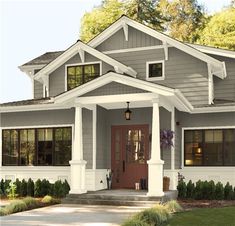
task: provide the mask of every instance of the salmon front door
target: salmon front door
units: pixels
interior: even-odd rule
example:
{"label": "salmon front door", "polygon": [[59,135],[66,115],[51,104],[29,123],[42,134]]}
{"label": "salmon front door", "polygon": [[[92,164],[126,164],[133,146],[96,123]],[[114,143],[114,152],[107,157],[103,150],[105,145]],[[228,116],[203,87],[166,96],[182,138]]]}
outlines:
{"label": "salmon front door", "polygon": [[113,174],[112,181],[112,188],[134,188],[136,182],[140,182],[140,178],[147,179],[148,171],[147,164],[149,149],[149,129],[148,125],[126,125],[122,126],[112,126],[112,170]]}

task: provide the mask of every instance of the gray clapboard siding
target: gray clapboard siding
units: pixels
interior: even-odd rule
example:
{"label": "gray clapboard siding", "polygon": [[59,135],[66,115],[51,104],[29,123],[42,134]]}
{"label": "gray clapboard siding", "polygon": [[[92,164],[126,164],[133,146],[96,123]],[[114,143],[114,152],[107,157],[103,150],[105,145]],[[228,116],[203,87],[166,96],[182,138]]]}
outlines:
{"label": "gray clapboard siding", "polygon": [[34,80],[34,99],[43,98],[43,85],[39,82]]}
{"label": "gray clapboard siding", "polygon": [[176,121],[178,121],[180,125],[176,126],[175,143],[176,149],[175,162],[176,160],[175,165],[176,169],[179,169],[181,166],[181,160],[182,144],[181,146],[182,138],[182,128],[185,127],[185,128],[190,127],[212,127],[235,126],[235,114],[234,112],[222,113],[216,113],[196,114],[192,114],[176,111]]}
{"label": "gray clapboard siding", "polygon": [[146,93],[146,91],[133,87],[121,84],[114,82],[112,82],[108,84],[96,89],[92,91],[87,93],[84,95],[82,96],[96,96],[107,95],[122,94],[139,93]]}
{"label": "gray clapboard siding", "polygon": [[21,127],[28,126],[26,127],[35,126],[40,126],[57,125],[74,124],[74,111],[73,109],[69,109],[67,110],[54,110],[38,111],[22,112],[2,113],[1,116],[1,126],[4,127]]}
{"label": "gray clapboard siding", "polygon": [[215,56],[213,55],[211,56],[225,62],[226,66],[227,73],[227,77],[224,79],[223,80],[218,78],[214,76],[214,92],[215,98],[220,99],[235,101],[235,59],[234,59],[223,57]]}
{"label": "gray clapboard siding", "polygon": [[100,51],[106,51],[130,48],[141,47],[157,45],[161,45],[162,44],[161,41],[158,40],[132,27],[128,26],[128,41],[125,40],[123,29],[121,29],[98,46],[98,47],[95,48]]}
{"label": "gray clapboard siding", "polygon": [[[159,81],[153,82],[173,88],[179,89],[193,105],[204,104],[208,104],[208,74],[207,67],[206,63],[195,58],[173,47],[169,48],[169,59],[165,63],[165,78],[163,81]],[[146,61],[153,61],[164,60],[164,51],[161,49],[157,49],[155,50],[151,50],[121,53],[110,54],[110,56],[119,61],[134,68],[137,72],[137,78],[141,79],[146,80]]]}
{"label": "gray clapboard siding", "polygon": [[[65,81],[65,73],[66,75],[65,66],[68,64],[76,64],[81,63],[81,60],[79,54],[77,54],[74,56],[65,63],[58,68],[49,75],[49,86],[50,93],[49,91],[50,96],[55,96],[65,91]],[[87,53],[85,53],[85,63],[90,62],[96,62],[101,61],[101,60]],[[102,74],[106,73],[108,71],[113,69],[113,67],[109,65],[104,62],[102,62]]]}

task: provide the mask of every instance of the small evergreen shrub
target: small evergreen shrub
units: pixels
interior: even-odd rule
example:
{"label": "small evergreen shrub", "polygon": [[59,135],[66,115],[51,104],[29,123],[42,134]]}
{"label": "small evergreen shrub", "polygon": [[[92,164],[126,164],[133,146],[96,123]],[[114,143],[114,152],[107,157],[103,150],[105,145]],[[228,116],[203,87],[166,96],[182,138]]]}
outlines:
{"label": "small evergreen shrub", "polygon": [[54,183],[50,183],[50,186],[49,195],[52,196],[54,195]]}
{"label": "small evergreen shrub", "polygon": [[21,181],[17,178],[15,182],[16,188],[16,194],[18,194],[18,197],[21,193]]}
{"label": "small evergreen shrub", "polygon": [[194,198],[194,193],[195,187],[194,183],[192,183],[191,179],[187,184],[187,188],[186,197],[191,199]]}
{"label": "small evergreen shrub", "polygon": [[209,185],[208,181],[203,181],[202,184],[202,189],[201,193],[202,199],[204,199],[208,200],[210,195],[209,189]]}
{"label": "small evergreen shrub", "polygon": [[7,196],[7,191],[9,188],[11,180],[5,180],[3,183],[4,188],[3,189],[4,195]]}
{"label": "small evergreen shrub", "polygon": [[212,180],[208,182],[208,199],[210,200],[214,200],[215,198],[215,185],[214,180],[213,182]]}
{"label": "small evergreen shrub", "polygon": [[58,198],[60,198],[64,196],[63,186],[61,180],[57,180],[54,185],[54,196]]}
{"label": "small evergreen shrub", "polygon": [[229,183],[228,181],[224,188],[224,199],[229,200],[233,199],[233,188]]}
{"label": "small evergreen shrub", "polygon": [[187,188],[186,183],[182,180],[180,181],[179,182],[177,187],[178,193],[178,197],[181,198],[186,198],[187,194]]}
{"label": "small evergreen shrub", "polygon": [[183,209],[180,205],[176,200],[173,200],[169,201],[166,203],[164,205],[169,212],[172,213],[181,212]]}
{"label": "small evergreen shrub", "polygon": [[5,194],[4,185],[4,181],[5,180],[1,179],[0,184],[0,188],[2,192],[3,197]]}
{"label": "small evergreen shrub", "polygon": [[27,196],[35,197],[34,196],[34,183],[32,179],[30,178],[29,177],[27,184]]}
{"label": "small evergreen shrub", "polygon": [[41,196],[44,196],[49,194],[50,192],[50,182],[48,180],[44,179],[41,181]]}
{"label": "small evergreen shrub", "polygon": [[20,196],[23,197],[27,196],[27,183],[24,178],[21,182],[20,192]]}
{"label": "small evergreen shrub", "polygon": [[68,180],[65,180],[62,185],[63,185],[63,197],[64,197],[69,193],[70,189],[70,187],[67,181]]}
{"label": "small evergreen shrub", "polygon": [[26,205],[28,210],[29,209],[32,209],[40,206],[40,202],[34,198],[31,197],[27,197],[22,200]]}
{"label": "small evergreen shrub", "polygon": [[27,207],[25,203],[21,200],[17,200],[13,201],[3,209],[5,209],[5,214],[9,214],[23,211],[27,210]]}
{"label": "small evergreen shrub", "polygon": [[41,187],[41,180],[39,179],[35,182],[34,189],[34,193],[35,197],[41,197],[42,196]]}
{"label": "small evergreen shrub", "polygon": [[195,199],[199,200],[202,199],[203,199],[203,191],[202,193],[203,189],[203,182],[200,180],[196,182],[195,191]]}
{"label": "small evergreen shrub", "polygon": [[9,187],[7,190],[7,197],[10,199],[15,199],[17,197],[16,190],[16,186],[14,182],[10,182]]}
{"label": "small evergreen shrub", "polygon": [[223,184],[220,182],[218,182],[215,187],[215,199],[218,200],[223,200],[224,198],[224,191]]}

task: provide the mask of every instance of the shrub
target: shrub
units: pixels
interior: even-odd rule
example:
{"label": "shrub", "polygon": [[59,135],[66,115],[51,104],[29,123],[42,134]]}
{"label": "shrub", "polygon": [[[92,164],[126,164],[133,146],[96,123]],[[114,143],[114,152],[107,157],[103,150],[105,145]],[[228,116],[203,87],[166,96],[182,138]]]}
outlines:
{"label": "shrub", "polygon": [[56,204],[60,203],[60,201],[48,195],[46,195],[46,197],[45,195],[41,201],[42,203],[47,204]]}
{"label": "shrub", "polygon": [[203,195],[202,190],[203,192],[203,186],[204,186],[202,181],[200,180],[196,182],[195,191],[195,199],[199,199],[197,200],[203,199]]}
{"label": "shrub", "polygon": [[7,197],[10,199],[15,199],[17,197],[16,190],[16,186],[14,182],[10,182],[9,187],[7,190]]}
{"label": "shrub", "polygon": [[229,183],[228,181],[224,188],[224,199],[229,200],[233,199],[233,188]]}
{"label": "shrub", "polygon": [[172,201],[169,201],[166,203],[164,205],[169,212],[172,213],[181,212],[183,210],[179,203],[175,200],[170,200]]}
{"label": "shrub", "polygon": [[210,192],[209,191],[209,185],[208,181],[203,181],[202,184],[201,198],[204,199],[209,199]]}
{"label": "shrub", "polygon": [[180,180],[177,187],[178,191],[178,197],[181,198],[186,198],[187,192],[187,187],[184,181],[181,180],[181,182]]}
{"label": "shrub", "polygon": [[25,203],[21,200],[16,200],[14,201],[13,201],[8,205],[4,208],[5,214],[9,214],[23,211],[27,209],[27,207]]}
{"label": "shrub", "polygon": [[11,180],[5,180],[5,182],[3,182],[3,187],[4,185],[3,191],[5,196],[7,196],[7,191],[9,188]]}
{"label": "shrub", "polygon": [[21,181],[17,178],[15,182],[16,188],[16,194],[20,195],[21,193]]}
{"label": "shrub", "polygon": [[189,198],[194,198],[194,193],[195,187],[194,183],[192,183],[191,179],[187,184],[187,188],[186,197]]}
{"label": "shrub", "polygon": [[215,187],[215,199],[218,200],[223,200],[224,198],[224,191],[223,184],[220,182],[218,182]]}
{"label": "shrub", "polygon": [[142,221],[141,219],[134,217],[132,218],[131,218],[126,221],[121,225],[124,226],[149,226],[149,224],[146,224],[148,223]]}
{"label": "shrub", "polygon": [[2,216],[6,215],[6,213],[5,208],[1,207],[0,208],[0,216]]}
{"label": "shrub", "polygon": [[31,197],[27,197],[22,200],[26,205],[28,210],[29,209],[32,209],[40,206],[40,202],[34,198]]}
{"label": "shrub", "polygon": [[34,183],[32,179],[30,178],[29,177],[27,184],[27,195],[33,197],[34,197]]}
{"label": "shrub", "polygon": [[58,198],[65,196],[64,195],[63,188],[61,180],[57,180],[54,185],[54,196]]}
{"label": "shrub", "polygon": [[49,195],[53,196],[54,194],[54,183],[50,183],[50,186]]}
{"label": "shrub", "polygon": [[215,199],[215,185],[214,180],[213,182],[212,180],[208,182],[208,199],[211,200]]}
{"label": "shrub", "polygon": [[50,182],[48,181],[49,180],[43,179],[41,183],[41,196],[44,196],[49,194],[50,192]]}
{"label": "shrub", "polygon": [[21,183],[20,192],[20,196],[23,197],[27,196],[27,183],[24,178]]}
{"label": "shrub", "polygon": [[41,193],[42,195],[41,188],[41,180],[39,179],[35,182],[34,189],[34,193],[35,197],[41,197],[42,196]]}
{"label": "shrub", "polygon": [[66,179],[63,183],[63,196],[66,196],[69,192],[70,191],[70,187]]}
{"label": "shrub", "polygon": [[1,179],[0,186],[1,192],[2,190],[2,195],[5,195],[4,186],[4,181],[5,180]]}

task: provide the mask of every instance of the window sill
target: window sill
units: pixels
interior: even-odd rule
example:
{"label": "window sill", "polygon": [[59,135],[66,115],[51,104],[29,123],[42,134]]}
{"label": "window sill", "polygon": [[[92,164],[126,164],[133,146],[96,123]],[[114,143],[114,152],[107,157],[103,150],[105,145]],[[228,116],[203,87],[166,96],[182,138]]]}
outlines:
{"label": "window sill", "polygon": [[149,81],[161,81],[165,79],[165,77],[161,77],[151,78],[147,77],[146,80]]}

